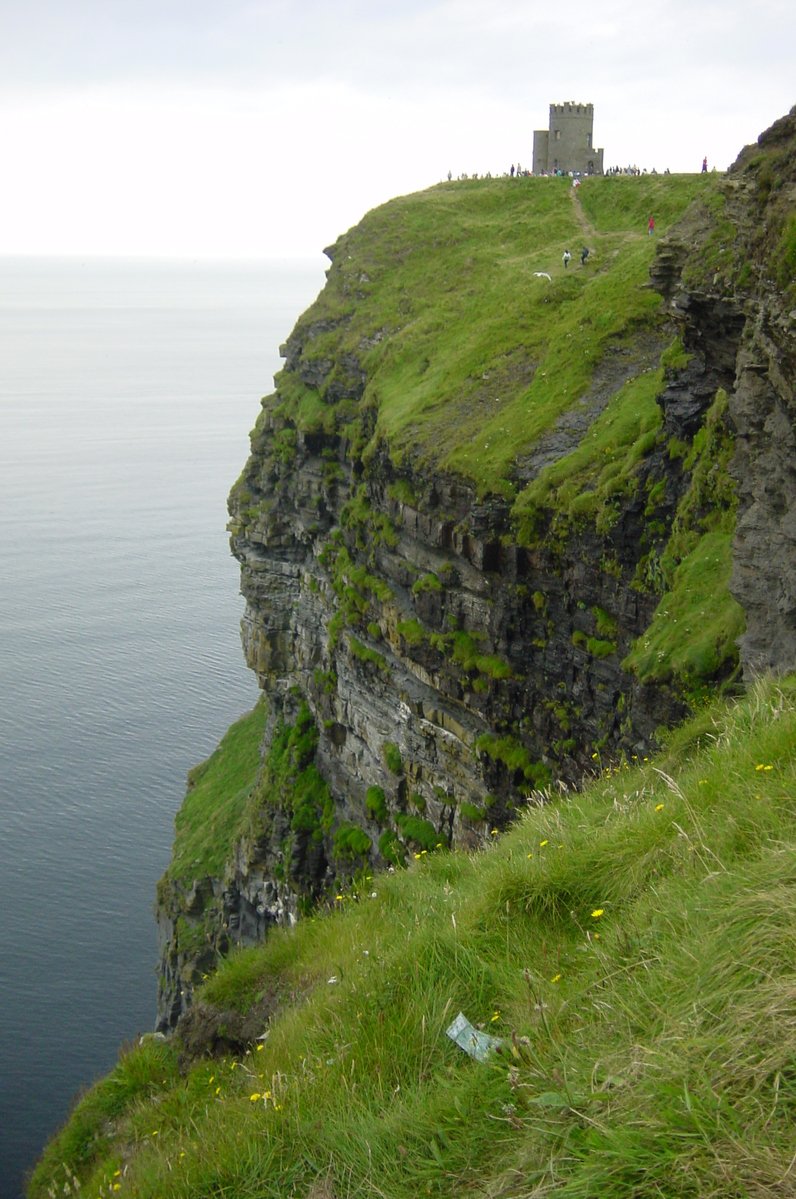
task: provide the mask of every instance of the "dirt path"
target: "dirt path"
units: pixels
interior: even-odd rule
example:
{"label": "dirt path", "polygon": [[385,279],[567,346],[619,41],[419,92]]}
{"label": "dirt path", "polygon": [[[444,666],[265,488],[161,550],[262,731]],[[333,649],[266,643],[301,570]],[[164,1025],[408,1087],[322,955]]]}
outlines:
{"label": "dirt path", "polygon": [[570,190],[570,197],[572,204],[575,217],[580,227],[586,242],[598,240],[599,235],[594,227],[591,223],[583,210],[579,196],[579,188],[573,187]]}
{"label": "dirt path", "polygon": [[[570,197],[575,218],[583,235],[584,245],[589,245],[592,249],[600,243],[606,235],[600,233],[590,221],[580,202],[579,188],[570,188]],[[632,242],[647,237],[646,231],[627,230],[623,232],[618,231],[609,235],[613,242]]]}

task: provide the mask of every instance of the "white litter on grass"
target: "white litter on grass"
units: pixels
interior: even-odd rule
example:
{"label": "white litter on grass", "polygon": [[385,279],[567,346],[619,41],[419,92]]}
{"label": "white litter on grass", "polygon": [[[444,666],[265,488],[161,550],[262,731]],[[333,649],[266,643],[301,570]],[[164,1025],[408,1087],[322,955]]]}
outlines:
{"label": "white litter on grass", "polygon": [[474,1059],[480,1061],[485,1061],[491,1052],[503,1046],[504,1043],[502,1039],[483,1032],[475,1028],[465,1016],[460,1012],[446,1031],[446,1035]]}

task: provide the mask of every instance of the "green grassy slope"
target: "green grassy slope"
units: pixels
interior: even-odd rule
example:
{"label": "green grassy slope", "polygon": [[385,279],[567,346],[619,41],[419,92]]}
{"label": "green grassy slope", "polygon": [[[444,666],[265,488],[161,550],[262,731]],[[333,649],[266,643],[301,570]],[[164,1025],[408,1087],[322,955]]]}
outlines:
{"label": "green grassy slope", "polygon": [[[313,338],[306,356],[312,363],[358,355],[369,378],[362,403],[330,403],[328,385],[316,390],[285,371],[278,378],[277,409],[303,427],[345,428],[353,435],[363,408],[377,412],[373,444],[386,439],[395,462],[410,453],[415,464],[455,470],[482,490],[515,494],[514,463],[584,392],[605,350],[657,321],[662,303],[647,283],[655,242],[646,232],[648,214],[654,212],[661,235],[695,197],[716,186],[708,176],[647,176],[637,179],[587,179],[576,193],[565,179],[478,180],[445,185],[383,205],[337,242],[328,285],[297,325],[297,335],[323,321],[336,325]],[[578,260],[582,244],[592,251],[584,268]],[[568,269],[563,268],[562,253],[568,246],[574,257]]]}
{"label": "green grassy slope", "polygon": [[227,859],[230,844],[241,827],[248,799],[261,767],[261,747],[267,712],[266,702],[262,698],[255,708],[232,725],[213,754],[189,773],[186,797],[175,820],[175,839],[166,879],[170,881],[198,879],[206,875],[219,875]]}
{"label": "green grassy slope", "polygon": [[[64,1193],[94,1196],[350,1199],[354,1196],[557,1196],[580,1199],[783,1197],[794,1194],[793,1133],[796,1097],[796,679],[758,685],[745,700],[709,707],[675,734],[658,760],[609,766],[595,761],[595,778],[580,795],[566,794],[524,814],[516,826],[478,855],[419,854],[407,870],[364,881],[358,893],[338,896],[335,909],[222,964],[198,999],[219,1010],[246,1011],[268,990],[286,995],[266,1037],[238,1056],[179,1064],[177,1044],[149,1040],[122,1056],[118,1067],[80,1102],[64,1132],[51,1143],[30,1184],[31,1199]],[[485,1064],[473,1061],[444,1035],[459,1009],[504,1044]]]}

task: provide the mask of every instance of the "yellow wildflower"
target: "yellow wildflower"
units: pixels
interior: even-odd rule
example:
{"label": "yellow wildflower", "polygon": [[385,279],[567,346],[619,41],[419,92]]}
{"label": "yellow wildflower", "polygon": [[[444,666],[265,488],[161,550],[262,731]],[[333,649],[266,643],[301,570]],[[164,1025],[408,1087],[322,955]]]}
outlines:
{"label": "yellow wildflower", "polygon": [[655,811],[658,812],[664,809],[664,803],[660,803],[655,806]]}
{"label": "yellow wildflower", "polygon": [[249,1096],[250,1102],[256,1102],[263,1098],[260,1092],[254,1092]]}
{"label": "yellow wildflower", "polygon": [[601,917],[604,913],[604,909],[600,908],[592,910],[591,914],[592,918],[597,918]]}
{"label": "yellow wildflower", "polygon": [[545,847],[549,843],[547,838],[539,842],[540,847]]}
{"label": "yellow wildflower", "polygon": [[496,1010],[491,1017],[491,1022],[495,1022],[499,1020],[501,1014],[499,1010]]}
{"label": "yellow wildflower", "polygon": [[558,973],[552,977],[550,981],[552,982],[550,983],[558,983],[562,977],[560,973]]}

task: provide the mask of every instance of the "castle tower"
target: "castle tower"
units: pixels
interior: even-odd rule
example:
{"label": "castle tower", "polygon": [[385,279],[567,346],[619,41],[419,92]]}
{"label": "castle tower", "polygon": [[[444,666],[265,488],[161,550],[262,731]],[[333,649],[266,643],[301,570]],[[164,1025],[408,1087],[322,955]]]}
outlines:
{"label": "castle tower", "polygon": [[593,143],[593,105],[567,102],[560,104],[551,104],[549,110],[549,130],[534,131],[532,173],[576,172],[582,175],[603,174],[603,149],[595,149]]}

